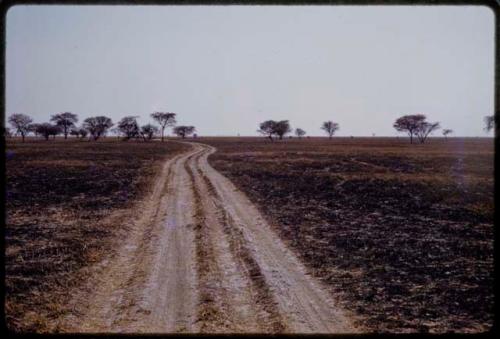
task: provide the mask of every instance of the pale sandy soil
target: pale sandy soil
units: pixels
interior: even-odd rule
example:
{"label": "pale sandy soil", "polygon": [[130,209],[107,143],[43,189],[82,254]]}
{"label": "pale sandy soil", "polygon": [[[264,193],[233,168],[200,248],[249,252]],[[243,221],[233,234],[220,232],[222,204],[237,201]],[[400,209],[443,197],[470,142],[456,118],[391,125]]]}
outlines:
{"label": "pale sandy soil", "polygon": [[75,294],[73,302],[75,312],[65,318],[60,327],[64,332],[121,333],[350,333],[362,331],[352,325],[352,316],[338,307],[334,299],[320,283],[310,276],[304,266],[271,229],[263,216],[241,191],[208,164],[207,157],[216,149],[206,145],[193,143],[190,150],[166,162],[149,197],[138,208],[132,230],[121,244],[118,254],[101,264],[86,288]]}

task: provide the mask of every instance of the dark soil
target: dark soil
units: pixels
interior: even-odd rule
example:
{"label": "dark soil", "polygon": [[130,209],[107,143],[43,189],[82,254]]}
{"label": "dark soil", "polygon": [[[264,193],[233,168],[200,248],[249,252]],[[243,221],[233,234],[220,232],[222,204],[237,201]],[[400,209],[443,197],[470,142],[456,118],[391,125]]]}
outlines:
{"label": "dark soil", "polygon": [[340,295],[344,306],[361,316],[360,324],[370,332],[479,332],[489,330],[493,323],[493,139],[432,139],[424,145],[409,145],[405,138],[336,138],[331,141],[320,138],[285,140],[273,143],[260,138],[202,138],[201,142],[215,146],[220,150],[209,158],[211,164],[238,185],[263,211],[280,235],[300,256],[314,274],[329,284],[336,295]]}
{"label": "dark soil", "polygon": [[112,225],[106,224],[106,217],[115,212],[128,209],[146,194],[154,176],[164,160],[182,150],[186,146],[169,142],[124,142],[113,140],[90,142],[71,140],[52,140],[48,141],[32,140],[25,143],[9,141],[6,148],[6,221],[5,235],[6,245],[5,268],[6,299],[5,303],[6,321],[8,328],[16,332],[33,332],[58,331],[53,322],[68,311],[67,304],[72,288],[77,288],[86,277],[86,267],[101,260],[103,256],[112,251],[111,240],[120,231],[124,230],[126,224]]}

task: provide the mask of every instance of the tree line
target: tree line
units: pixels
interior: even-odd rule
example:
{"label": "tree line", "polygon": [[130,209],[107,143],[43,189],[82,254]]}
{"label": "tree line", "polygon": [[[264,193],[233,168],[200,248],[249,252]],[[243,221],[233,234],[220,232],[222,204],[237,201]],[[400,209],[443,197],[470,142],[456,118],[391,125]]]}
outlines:
{"label": "tree line", "polygon": [[[81,139],[96,140],[104,136],[110,131],[122,136],[124,140],[136,139],[151,140],[160,132],[162,141],[164,141],[164,132],[167,127],[173,127],[173,133],[182,138],[192,135],[196,136],[194,126],[176,126],[176,113],[168,112],[155,112],[149,115],[159,125],[157,126],[149,123],[140,127],[137,121],[138,116],[125,116],[115,126],[111,118],[104,116],[97,116],[86,118],[81,125],[77,127],[78,118],[77,114],[68,112],[51,115],[50,122],[40,123],[34,123],[30,116],[20,113],[11,114],[8,119],[16,134],[21,136],[23,143],[26,136],[32,133],[36,136],[41,136],[48,140],[51,136],[55,138],[58,134],[63,134],[66,140],[69,134]],[[399,132],[404,132],[408,134],[411,144],[416,137],[421,143],[425,143],[428,136],[441,127],[439,122],[428,122],[425,114],[416,114],[414,115],[405,115],[399,118],[394,122],[393,127]],[[288,120],[267,120],[259,124],[258,132],[273,141],[277,138],[279,140],[293,131]],[[338,123],[331,121],[325,121],[320,127],[331,140],[340,127]],[[495,117],[492,115],[484,117],[485,131],[489,132],[495,128]],[[294,132],[299,139],[306,135],[306,131],[297,127]],[[445,138],[454,131],[450,129],[442,129],[442,133]],[[4,134],[8,136],[12,133],[9,128],[4,128]]]}
{"label": "tree line", "polygon": [[[78,115],[70,112],[63,112],[51,116],[50,122],[40,123],[33,123],[33,119],[28,115],[20,113],[14,113],[9,116],[8,121],[15,131],[14,133],[21,136],[24,143],[25,137],[31,133],[37,136],[41,136],[48,140],[51,136],[54,138],[58,135],[62,134],[66,140],[69,134],[84,140],[88,135],[88,141],[92,140],[96,141],[111,131],[123,137],[122,140],[139,139],[146,141],[152,140],[154,136],[161,132],[161,141],[164,141],[164,132],[167,127],[173,127],[172,132],[182,138],[194,134],[196,130],[194,126],[176,126],[176,113],[168,112],[154,112],[149,116],[157,123],[158,127],[149,123],[140,127],[137,121],[138,116],[127,116],[122,118],[113,129],[114,124],[111,118],[104,116],[96,116],[87,118],[77,127]],[[3,133],[9,137],[11,133],[9,128],[5,128]]]}
{"label": "tree line", "polygon": [[[414,115],[405,115],[399,118],[394,122],[393,127],[399,132],[406,132],[410,138],[410,143],[413,143],[415,137],[421,143],[425,143],[429,135],[441,128],[440,122],[428,122],[425,114],[416,114]],[[259,124],[258,132],[273,141],[275,140],[274,137],[280,140],[286,135],[293,131],[288,120],[274,121],[276,120],[267,120]],[[330,140],[340,128],[338,123],[331,121],[324,121],[320,128],[327,134]],[[495,117],[492,115],[484,118],[486,132],[490,132],[495,126]],[[307,132],[301,128],[296,128],[294,133],[300,140]],[[443,136],[447,139],[447,136],[453,133],[453,129],[442,129]]]}

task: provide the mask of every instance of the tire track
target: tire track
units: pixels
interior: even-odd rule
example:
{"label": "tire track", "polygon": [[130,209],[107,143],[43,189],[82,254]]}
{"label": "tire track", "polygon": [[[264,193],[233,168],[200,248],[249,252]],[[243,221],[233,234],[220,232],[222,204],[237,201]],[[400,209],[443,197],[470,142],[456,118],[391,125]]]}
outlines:
{"label": "tire track", "polygon": [[207,157],[216,150],[208,145],[190,143],[192,149],[165,163],[150,196],[137,211],[137,218],[130,227],[130,234],[110,262],[104,265],[92,295],[76,294],[74,304],[84,304],[81,318],[67,318],[65,328],[70,332],[113,333],[200,333],[339,333],[356,332],[342,310],[338,309],[324,288],[308,275],[304,267],[273,232],[253,204],[225,178],[208,164]]}
{"label": "tire track", "polygon": [[189,179],[183,165],[191,151],[179,155],[166,162],[157,178],[150,196],[140,207],[137,218],[130,227],[130,234],[119,249],[117,255],[104,265],[103,270],[95,280],[96,288],[91,296],[77,294],[73,303],[80,306],[81,317],[77,319],[70,318],[63,321],[64,332],[83,333],[156,333],[197,332],[194,319],[197,295],[194,283],[196,273],[193,246],[193,231],[192,200],[191,191],[186,189]]}
{"label": "tire track", "polygon": [[[222,265],[226,267],[225,274],[221,277],[221,269],[213,273],[218,275],[219,289],[212,292],[211,299],[224,300],[218,310],[221,314],[225,315],[227,330],[232,333],[239,332],[260,332],[268,333],[283,332],[285,328],[270,291],[265,282],[257,264],[249,253],[241,236],[228,222],[223,211],[219,207],[211,189],[199,171],[199,161],[206,152],[205,148],[202,153],[196,153],[188,167],[193,179],[194,187],[203,211],[204,229],[203,233],[204,239],[211,239],[207,241],[202,241],[198,244],[208,246],[212,249],[218,249],[217,254],[213,259],[215,262],[214,267],[218,268]],[[210,324],[206,328],[212,328],[212,332],[220,332],[224,329]],[[222,280],[232,284],[224,286]],[[239,304],[241,311],[236,308]],[[205,257],[200,259],[205,261]]]}
{"label": "tire track", "polygon": [[194,225],[196,255],[198,286],[197,284],[199,297],[198,301],[197,320],[200,332],[207,333],[222,332],[229,322],[227,309],[227,305],[223,304],[223,299],[220,294],[221,278],[221,272],[215,256],[214,249],[201,198],[200,194],[200,190],[196,187],[194,175],[189,165],[193,158],[204,151],[200,151],[191,155],[183,165],[190,178],[190,186],[194,196],[194,210],[195,227]]}
{"label": "tire track", "polygon": [[208,150],[198,161],[198,171],[217,199],[218,208],[225,220],[226,230],[235,234],[235,242],[233,248],[250,267],[249,273],[261,291],[267,290],[258,300],[273,308],[271,300],[277,300],[276,308],[281,319],[279,323],[283,324],[283,328],[276,328],[280,332],[307,333],[351,333],[360,331],[349,320],[344,311],[335,306],[335,302],[321,284],[309,276],[306,269],[297,258],[283,243],[270,227],[254,205],[227,179],[209,165],[207,159],[210,154],[216,151],[214,147],[203,145]]}

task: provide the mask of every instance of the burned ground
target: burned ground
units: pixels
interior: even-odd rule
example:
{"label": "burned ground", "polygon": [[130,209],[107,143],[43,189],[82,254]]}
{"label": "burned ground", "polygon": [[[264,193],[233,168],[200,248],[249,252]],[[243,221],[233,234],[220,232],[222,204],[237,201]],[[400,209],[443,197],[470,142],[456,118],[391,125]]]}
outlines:
{"label": "burned ground", "polygon": [[[5,281],[6,291],[5,309],[7,326],[13,331],[57,331],[57,319],[67,312],[69,292],[87,278],[87,267],[98,262],[113,251],[112,241],[116,238],[116,234],[127,230],[127,210],[150,190],[152,179],[164,160],[186,148],[179,143],[101,141],[97,142],[87,142],[72,140],[65,141],[61,140],[51,141],[32,140],[25,143],[10,140],[6,147],[6,226],[5,230],[6,252],[5,261],[6,277]],[[114,214],[123,217],[120,223],[110,223],[108,217]]]}
{"label": "burned ground", "polygon": [[428,143],[411,145],[404,138],[336,138],[331,141],[319,138],[290,139],[272,143],[261,138],[202,138],[201,142],[217,147],[218,151],[209,158],[212,165],[227,176],[257,204],[269,219],[280,236],[294,249],[315,275],[327,283],[347,308],[363,316],[362,325],[371,330],[387,332],[475,332],[491,329],[493,317],[493,139],[431,139]]}

